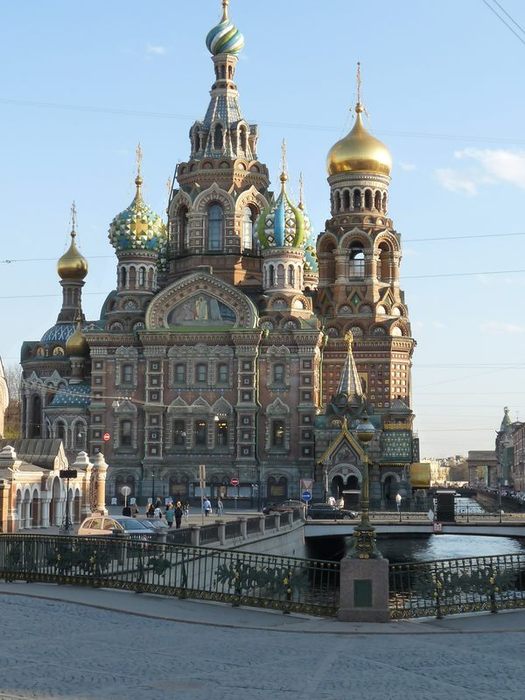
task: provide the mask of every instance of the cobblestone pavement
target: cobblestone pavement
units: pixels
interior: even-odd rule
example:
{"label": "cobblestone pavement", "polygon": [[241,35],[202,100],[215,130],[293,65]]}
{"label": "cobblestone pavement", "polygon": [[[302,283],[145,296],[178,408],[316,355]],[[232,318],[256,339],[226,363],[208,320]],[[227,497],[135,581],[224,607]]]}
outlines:
{"label": "cobblestone pavement", "polygon": [[[318,621],[323,634],[312,634],[316,620],[287,617],[287,624],[305,624],[305,631],[266,629],[230,628],[139,617],[145,597],[120,593],[130,610],[137,600],[137,615],[82,606],[73,603],[7,594],[0,590],[0,700],[23,700],[28,698],[68,700],[183,697],[190,700],[282,700],[290,698],[333,700],[365,697],[371,700],[454,700],[470,696],[483,699],[522,700],[522,667],[525,648],[525,612],[447,620],[440,623],[404,623],[350,627],[334,621]],[[237,621],[245,612],[262,625],[284,618],[257,611],[231,611]],[[199,603],[202,620],[221,618],[227,607]],[[164,599],[159,615],[172,601]],[[329,632],[332,624],[339,634]],[[22,591],[25,583],[13,589]]]}

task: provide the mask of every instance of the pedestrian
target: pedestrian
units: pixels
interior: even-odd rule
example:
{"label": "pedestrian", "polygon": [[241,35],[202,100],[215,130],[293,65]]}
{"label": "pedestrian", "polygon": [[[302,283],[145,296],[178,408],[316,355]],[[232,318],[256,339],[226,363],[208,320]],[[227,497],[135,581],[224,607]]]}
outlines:
{"label": "pedestrian", "polygon": [[162,512],[160,507],[158,506],[157,505],[154,509],[153,517],[156,518],[162,518]]}
{"label": "pedestrian", "polygon": [[132,511],[131,513],[131,508],[129,505],[125,505],[122,510],[122,515],[126,517],[131,517]]}
{"label": "pedestrian", "polygon": [[204,498],[203,507],[205,516],[209,516],[209,515],[212,511],[212,506],[210,501],[208,497]]}
{"label": "pedestrian", "polygon": [[174,514],[176,526],[176,529],[180,529],[181,526],[181,522],[183,514],[183,510],[182,505],[180,501],[178,501],[175,507]]}
{"label": "pedestrian", "polygon": [[189,521],[190,507],[190,506],[189,502],[186,502],[183,507],[183,511],[184,517],[187,522]]}
{"label": "pedestrian", "polygon": [[328,504],[331,506],[336,507],[336,500],[334,496],[332,495],[331,494],[328,498]]}
{"label": "pedestrian", "polygon": [[171,504],[167,506],[165,513],[165,518],[169,528],[171,528],[173,524],[175,517],[175,513],[173,508]]}
{"label": "pedestrian", "polygon": [[154,518],[155,508],[153,504],[154,503],[150,503],[147,510],[146,514],[147,518]]}
{"label": "pedestrian", "polygon": [[220,496],[219,495],[217,502],[217,513],[219,517],[223,517],[222,516],[224,512],[224,507],[223,502]]}
{"label": "pedestrian", "polygon": [[136,503],[133,503],[131,506],[131,513],[132,517],[136,517],[139,513],[140,512],[138,507],[137,507]]}

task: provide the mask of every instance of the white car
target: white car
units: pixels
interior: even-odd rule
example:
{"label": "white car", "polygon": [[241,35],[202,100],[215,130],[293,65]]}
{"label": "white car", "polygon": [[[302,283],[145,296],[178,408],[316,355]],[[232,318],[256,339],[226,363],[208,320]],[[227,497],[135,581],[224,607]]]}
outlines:
{"label": "white car", "polygon": [[155,532],[145,527],[142,522],[131,517],[123,516],[115,516],[91,515],[84,520],[79,527],[77,535],[82,536],[105,536],[109,537],[115,534],[120,534],[131,537],[138,537],[142,539],[148,538]]}

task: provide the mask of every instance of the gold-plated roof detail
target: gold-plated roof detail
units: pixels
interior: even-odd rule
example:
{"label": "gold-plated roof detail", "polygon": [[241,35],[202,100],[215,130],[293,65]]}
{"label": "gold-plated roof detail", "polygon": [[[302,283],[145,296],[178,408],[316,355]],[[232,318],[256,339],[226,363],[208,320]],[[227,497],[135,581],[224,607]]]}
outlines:
{"label": "gold-plated roof detail", "polygon": [[327,157],[327,168],[329,175],[345,172],[365,172],[389,176],[392,168],[392,159],[389,150],[381,141],[370,134],[363,124],[361,115],[364,110],[361,100],[361,75],[360,66],[358,62],[357,73],[357,102],[355,107],[356,119],[353,127],[349,133],[335,144],[330,150]]}
{"label": "gold-plated roof detail", "polygon": [[72,220],[71,243],[65,254],[61,256],[57,263],[57,270],[58,274],[62,280],[83,280],[86,276],[88,272],[88,264],[86,260],[79,251],[76,245],[76,209],[74,201],[71,210]]}
{"label": "gold-plated roof detail", "polygon": [[85,357],[89,355],[90,350],[86,339],[81,330],[81,321],[78,319],[76,329],[66,342],[65,350],[67,355],[70,357]]}

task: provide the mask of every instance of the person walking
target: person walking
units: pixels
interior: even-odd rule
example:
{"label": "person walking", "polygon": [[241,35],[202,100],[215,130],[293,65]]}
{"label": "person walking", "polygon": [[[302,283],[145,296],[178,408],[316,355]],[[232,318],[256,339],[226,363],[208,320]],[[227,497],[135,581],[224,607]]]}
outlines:
{"label": "person walking", "polygon": [[165,518],[169,528],[171,528],[173,524],[175,517],[175,512],[171,504],[169,504],[166,509],[165,514]]}
{"label": "person walking", "polygon": [[222,517],[224,512],[224,507],[223,502],[220,496],[219,495],[217,502],[217,513],[219,517]]}
{"label": "person walking", "polygon": [[207,496],[204,500],[203,505],[204,513],[206,517],[209,516],[212,511],[212,506],[210,501],[208,497]]}
{"label": "person walking", "polygon": [[153,518],[155,513],[155,506],[152,504],[154,503],[150,503],[146,512],[147,519],[148,518]]}
{"label": "person walking", "polygon": [[153,517],[156,518],[162,518],[162,512],[160,507],[158,506],[157,505],[154,509]]}
{"label": "person walking", "polygon": [[180,501],[178,501],[175,507],[174,512],[175,521],[176,525],[176,529],[180,529],[183,514],[183,510],[182,505]]}

